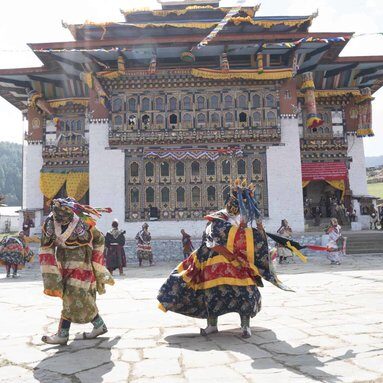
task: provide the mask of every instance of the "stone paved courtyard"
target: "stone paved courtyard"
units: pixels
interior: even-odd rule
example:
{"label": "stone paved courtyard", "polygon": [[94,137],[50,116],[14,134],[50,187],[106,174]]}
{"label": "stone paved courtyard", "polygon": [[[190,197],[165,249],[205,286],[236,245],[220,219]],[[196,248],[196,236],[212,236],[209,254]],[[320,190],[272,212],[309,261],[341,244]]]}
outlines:
{"label": "stone paved courtyard", "polygon": [[[142,268],[130,266],[125,277],[116,277],[116,286],[108,288],[108,293],[99,299],[100,311],[110,330],[106,337],[88,341],[70,341],[67,346],[56,347],[43,344],[40,340],[42,333],[56,331],[60,308],[60,300],[43,296],[37,262],[23,272],[19,280],[5,279],[4,270],[0,277],[0,382],[58,382],[62,383],[139,382],[173,383],[180,382],[282,382],[383,382],[383,256],[347,256],[341,266],[329,266],[324,257],[311,257],[307,265],[299,263],[284,265],[279,268],[281,279],[297,293],[284,292],[268,284],[262,290],[264,310],[252,321],[253,337],[244,341],[240,336],[239,317],[230,314],[220,318],[220,333],[203,339],[197,334],[205,322],[170,313],[164,313],[157,309],[156,292],[174,265],[164,264]],[[71,334],[88,329],[88,326],[73,325]]]}

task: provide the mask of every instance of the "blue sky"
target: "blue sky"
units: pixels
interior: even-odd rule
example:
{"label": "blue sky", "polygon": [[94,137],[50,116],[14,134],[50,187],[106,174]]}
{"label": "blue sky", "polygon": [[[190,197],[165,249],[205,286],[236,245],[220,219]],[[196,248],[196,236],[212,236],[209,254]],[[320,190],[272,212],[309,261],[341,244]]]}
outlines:
{"label": "blue sky", "polygon": [[[63,41],[72,40],[72,36],[61,24],[62,20],[68,23],[82,23],[86,20],[97,21],[122,21],[123,17],[120,13],[120,9],[127,9],[141,7],[156,8],[160,7],[155,0],[142,0],[138,2],[130,0],[67,0],[63,1],[41,0],[36,1],[24,0],[15,0],[2,3],[0,30],[0,68],[8,68],[34,66],[40,66],[40,61],[28,50],[27,43]],[[312,24],[311,31],[372,33],[383,32],[383,13],[382,0],[336,0],[264,0],[257,15],[307,15],[319,10],[319,14]],[[22,138],[23,123],[20,112],[4,100],[0,98],[0,141],[21,142]],[[365,138],[365,150],[367,156],[383,155],[383,89],[375,94],[376,98],[373,104],[373,115],[375,138]],[[342,54],[350,56],[367,55],[383,55],[383,36],[371,35],[352,39]],[[229,6],[236,4],[235,0],[223,0],[220,5]],[[244,5],[256,5],[257,1],[245,1]]]}

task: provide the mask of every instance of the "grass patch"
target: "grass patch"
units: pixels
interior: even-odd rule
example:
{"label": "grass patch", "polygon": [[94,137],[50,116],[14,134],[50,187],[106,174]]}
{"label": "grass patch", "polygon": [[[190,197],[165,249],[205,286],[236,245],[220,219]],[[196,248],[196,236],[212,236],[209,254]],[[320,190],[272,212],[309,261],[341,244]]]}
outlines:
{"label": "grass patch", "polygon": [[383,199],[383,183],[374,183],[366,185],[368,186],[368,192],[369,194]]}

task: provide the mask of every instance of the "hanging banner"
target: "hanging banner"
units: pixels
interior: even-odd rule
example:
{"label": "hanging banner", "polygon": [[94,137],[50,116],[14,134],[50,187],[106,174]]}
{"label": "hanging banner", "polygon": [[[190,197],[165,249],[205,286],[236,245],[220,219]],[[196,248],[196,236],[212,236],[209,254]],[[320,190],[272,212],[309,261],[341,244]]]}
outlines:
{"label": "hanging banner", "polygon": [[237,7],[232,8],[226,15],[210,33],[201,42],[191,49],[191,51],[196,50],[198,50],[208,45],[210,41],[214,39],[219,32],[224,28],[231,19],[234,16],[241,10],[241,6],[237,6]]}

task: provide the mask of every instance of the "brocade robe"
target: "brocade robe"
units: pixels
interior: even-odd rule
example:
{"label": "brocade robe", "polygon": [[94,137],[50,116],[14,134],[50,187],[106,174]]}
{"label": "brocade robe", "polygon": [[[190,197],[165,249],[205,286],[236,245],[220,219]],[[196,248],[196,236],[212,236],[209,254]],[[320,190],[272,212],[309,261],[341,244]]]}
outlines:
{"label": "brocade robe", "polygon": [[90,227],[77,217],[65,229],[53,221],[52,214],[45,220],[42,230],[41,246],[39,256],[44,286],[44,293],[50,296],[61,297],[63,302],[62,317],[76,323],[87,323],[93,320],[98,313],[96,302],[96,293],[105,294],[105,284],[114,285],[114,280],[105,266],[104,255],[104,236],[96,227]]}

